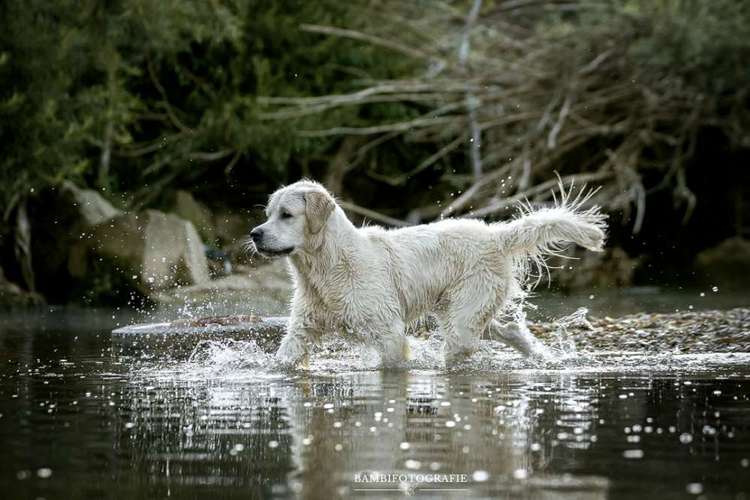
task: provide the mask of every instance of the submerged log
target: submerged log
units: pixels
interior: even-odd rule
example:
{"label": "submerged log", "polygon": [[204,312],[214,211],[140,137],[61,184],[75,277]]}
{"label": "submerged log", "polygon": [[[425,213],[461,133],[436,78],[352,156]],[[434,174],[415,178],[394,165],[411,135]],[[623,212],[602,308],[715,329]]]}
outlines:
{"label": "submerged log", "polygon": [[[658,314],[641,313],[615,318],[587,318],[583,309],[574,315],[555,322],[530,323],[529,328],[538,337],[551,345],[562,340],[573,341],[579,351],[634,351],[660,353],[750,352],[750,308],[738,308],[724,311],[717,310]],[[199,342],[217,340],[254,341],[266,352],[275,351],[286,327],[287,317],[262,317],[254,315],[240,315],[177,320],[169,322],[125,326],[112,331],[115,354],[154,354],[168,350],[170,355],[181,356],[189,354]],[[417,336],[429,336],[435,332],[431,330],[422,330]]]}

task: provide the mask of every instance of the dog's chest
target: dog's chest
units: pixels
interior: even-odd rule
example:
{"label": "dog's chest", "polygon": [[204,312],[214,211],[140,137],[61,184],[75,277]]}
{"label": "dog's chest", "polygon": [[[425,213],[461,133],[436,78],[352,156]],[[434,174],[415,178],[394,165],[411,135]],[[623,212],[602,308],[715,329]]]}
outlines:
{"label": "dog's chest", "polygon": [[299,297],[309,305],[308,309],[324,323],[327,330],[336,330],[345,334],[355,336],[372,328],[382,328],[383,323],[392,320],[395,316],[399,316],[399,302],[385,270],[375,266],[373,262],[361,262],[351,256],[341,259],[334,265],[316,266],[317,262],[306,269],[299,269],[297,284],[303,288]]}
{"label": "dog's chest", "polygon": [[325,282],[313,287],[312,293],[316,303],[315,311],[327,324],[331,328],[350,334],[367,329],[375,323],[380,323],[383,318],[395,313],[393,300],[373,283],[364,281],[335,279],[331,282]]}

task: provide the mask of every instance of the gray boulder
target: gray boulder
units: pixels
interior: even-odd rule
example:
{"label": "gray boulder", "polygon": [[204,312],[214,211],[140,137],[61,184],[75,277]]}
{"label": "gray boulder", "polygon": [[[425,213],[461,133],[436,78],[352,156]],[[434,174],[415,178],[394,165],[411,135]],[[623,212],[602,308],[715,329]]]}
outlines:
{"label": "gray boulder", "polygon": [[83,280],[90,274],[113,273],[131,284],[133,288],[147,295],[180,285],[191,285],[209,282],[208,267],[202,241],[192,223],[176,216],[153,210],[147,210],[138,214],[123,214],[96,225],[87,232],[82,240],[71,251],[68,266],[69,272],[73,277]]}
{"label": "gray boulder", "polygon": [[603,288],[626,287],[632,285],[634,272],[639,263],[639,259],[630,257],[624,250],[618,247],[608,248],[603,252],[592,252],[581,249],[571,248],[566,254],[567,258],[550,259],[552,284],[564,290],[578,290],[592,288]]}
{"label": "gray boulder", "polygon": [[175,193],[174,206],[171,211],[176,215],[192,223],[205,242],[213,244],[216,238],[216,233],[211,211],[205,206],[196,200],[189,192],[181,190]]}
{"label": "gray boulder", "polygon": [[251,229],[260,222],[258,217],[253,217],[247,214],[227,211],[219,211],[214,214],[213,223],[219,243],[224,247],[230,246],[243,240],[248,236]]}
{"label": "gray boulder", "polygon": [[[289,301],[292,293],[292,285],[285,259],[277,259],[270,262],[264,262],[258,267],[239,266],[242,272],[199,284],[166,290],[155,295],[154,299],[161,304],[161,311],[165,317],[172,318],[187,305],[191,305],[200,310],[209,310],[214,314],[245,314],[251,312],[264,315],[274,315],[287,314]],[[252,303],[252,311],[247,305]]]}
{"label": "gray boulder", "polygon": [[78,187],[70,181],[64,181],[59,188],[60,198],[60,202],[66,206],[73,214],[76,219],[75,223],[79,229],[83,229],[88,228],[121,214],[122,212],[116,208],[108,201],[96,191],[88,189],[82,189]]}
{"label": "gray boulder", "polygon": [[708,284],[735,289],[748,287],[747,277],[750,270],[750,240],[739,237],[734,237],[725,240],[716,246],[700,252],[696,258],[696,268],[699,280]]}
{"label": "gray boulder", "polygon": [[20,307],[36,305],[44,303],[43,298],[36,293],[23,290],[17,285],[6,279],[3,269],[0,267],[0,309],[5,308]]}

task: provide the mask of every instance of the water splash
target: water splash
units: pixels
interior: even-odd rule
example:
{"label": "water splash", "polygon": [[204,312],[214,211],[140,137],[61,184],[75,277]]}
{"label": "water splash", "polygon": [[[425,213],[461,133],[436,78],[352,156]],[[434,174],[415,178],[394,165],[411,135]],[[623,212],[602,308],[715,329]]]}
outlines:
{"label": "water splash", "polygon": [[595,329],[591,324],[587,318],[588,312],[587,308],[581,307],[574,312],[566,316],[556,319],[554,323],[556,327],[553,336],[553,341],[552,346],[559,358],[566,359],[575,359],[577,356],[577,350],[575,342],[569,334],[569,330],[574,327],[582,327],[591,330]]}
{"label": "water splash", "polygon": [[219,373],[229,370],[262,368],[270,366],[274,355],[265,352],[253,341],[237,341],[228,339],[223,341],[211,340],[200,341],[187,360],[188,364],[208,370],[214,370]]}
{"label": "water splash", "polygon": [[[571,333],[577,329],[597,330],[587,319],[587,308],[579,309],[554,321],[556,328],[547,343],[553,356],[548,359],[526,358],[500,341],[482,340],[477,352],[463,361],[446,367],[443,355],[443,336],[437,331],[425,336],[408,338],[411,352],[411,359],[394,368],[404,370],[420,370],[455,373],[498,372],[536,372],[603,373],[626,372],[691,372],[720,369],[731,369],[750,362],[750,354],[738,353],[708,353],[682,354],[671,352],[660,353],[616,350],[593,351],[583,346],[577,346]],[[254,340],[199,340],[186,360],[152,361],[141,363],[137,369],[144,375],[184,380],[193,380],[217,378],[225,380],[255,380],[268,377],[275,378],[292,377],[303,374],[334,374],[382,370],[377,352],[367,346],[348,343],[337,337],[328,337],[313,349],[307,362],[295,370],[285,370],[278,365],[272,352],[265,351]]]}

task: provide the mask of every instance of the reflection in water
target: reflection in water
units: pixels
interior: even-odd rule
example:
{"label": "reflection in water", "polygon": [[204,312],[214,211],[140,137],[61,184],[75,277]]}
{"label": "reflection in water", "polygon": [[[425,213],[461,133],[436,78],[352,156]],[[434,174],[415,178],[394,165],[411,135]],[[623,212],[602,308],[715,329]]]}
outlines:
{"label": "reflection in water", "polygon": [[[706,382],[677,375],[647,376],[541,371],[488,373],[418,370],[280,374],[259,366],[237,367],[222,376],[202,378],[204,369],[220,372],[211,359],[204,359],[202,364],[178,363],[170,368],[141,366],[131,372],[126,392],[142,421],[134,427],[145,434],[132,438],[134,463],[144,463],[155,484],[171,487],[206,483],[214,470],[222,482],[277,496],[298,495],[308,498],[351,497],[407,493],[441,497],[600,498],[636,490],[643,493],[642,475],[648,463],[678,456],[693,457],[695,469],[720,455],[720,439],[748,445],[747,426],[721,419],[721,410],[705,413],[725,391],[736,394],[730,400],[740,412],[748,412],[745,378]],[[705,473],[691,475],[686,467],[662,493],[682,497],[688,484],[706,481]],[[178,481],[163,474],[172,462],[181,464]],[[665,485],[655,478],[647,489],[657,491]],[[714,453],[705,455],[707,439],[713,443]],[[436,478],[459,478],[447,483],[431,482]],[[386,476],[387,483],[361,480]],[[742,458],[734,456],[735,469],[742,467]],[[687,440],[702,443],[699,449],[688,446]],[[165,415],[179,415],[172,422]]]}
{"label": "reflection in water", "polygon": [[[131,375],[124,393],[121,428],[127,429],[119,439],[119,446],[143,475],[170,491],[188,485],[229,484],[264,494],[297,494],[314,499],[336,494],[346,497],[400,489],[460,497],[470,494],[478,496],[529,491],[557,491],[555,498],[577,498],[582,491],[599,492],[593,497],[604,498],[607,482],[596,477],[565,481],[548,469],[553,461],[574,458],[574,451],[585,450],[596,440],[597,403],[602,384],[580,381],[574,376],[498,377],[411,371],[368,371],[327,375],[280,377],[249,370],[233,372],[231,379],[183,380],[173,368],[150,371],[142,368]],[[385,484],[357,480],[381,474],[405,477]],[[452,475],[456,480],[449,483],[425,482]]]}
{"label": "reflection in water", "polygon": [[[706,357],[687,362],[685,370],[674,369],[683,358],[671,358],[670,364],[622,354],[539,369],[510,355],[477,358],[476,364],[445,371],[429,364],[402,370],[374,370],[367,354],[337,352],[313,361],[310,370],[285,374],[274,369],[273,359],[250,343],[213,343],[200,346],[188,360],[131,358],[112,354],[109,337],[93,329],[29,331],[20,326],[0,332],[0,348],[5,355],[0,366],[0,484],[11,498],[290,498],[399,498],[406,494],[426,498],[682,498],[704,494],[708,498],[738,498],[750,492],[750,376],[743,357]],[[385,477],[386,483],[362,480]]]}

